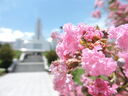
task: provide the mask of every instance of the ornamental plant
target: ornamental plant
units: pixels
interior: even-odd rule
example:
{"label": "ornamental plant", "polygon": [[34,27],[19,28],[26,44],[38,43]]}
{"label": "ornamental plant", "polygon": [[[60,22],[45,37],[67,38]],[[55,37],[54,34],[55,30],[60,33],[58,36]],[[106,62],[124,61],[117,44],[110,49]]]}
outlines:
{"label": "ornamental plant", "polygon": [[100,18],[102,13],[103,13],[103,9],[107,14],[108,12],[108,16],[109,22],[108,20],[109,25],[113,25],[118,26],[123,24],[128,23],[128,0],[95,0],[95,10],[92,14],[92,16],[96,18]]}
{"label": "ornamental plant", "polygon": [[97,26],[90,26],[83,23],[81,23],[76,26],[72,24],[66,24],[62,27],[64,32],[60,34],[60,33],[55,32],[51,35],[58,40],[58,44],[56,48],[56,52],[59,58],[59,59],[53,62],[52,63],[50,67],[51,71],[51,72],[54,76],[54,80],[53,81],[55,90],[58,91],[60,96],[128,96],[128,37],[128,24],[123,25],[106,30],[101,29]]}

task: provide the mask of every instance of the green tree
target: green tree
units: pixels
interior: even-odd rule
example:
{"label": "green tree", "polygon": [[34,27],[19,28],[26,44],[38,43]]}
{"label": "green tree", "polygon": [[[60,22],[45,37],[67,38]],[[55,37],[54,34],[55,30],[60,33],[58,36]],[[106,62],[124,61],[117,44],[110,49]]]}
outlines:
{"label": "green tree", "polygon": [[1,60],[0,64],[0,68],[5,68],[6,69],[11,65],[13,60],[14,54],[13,50],[9,44],[3,44],[0,48],[0,62]]}

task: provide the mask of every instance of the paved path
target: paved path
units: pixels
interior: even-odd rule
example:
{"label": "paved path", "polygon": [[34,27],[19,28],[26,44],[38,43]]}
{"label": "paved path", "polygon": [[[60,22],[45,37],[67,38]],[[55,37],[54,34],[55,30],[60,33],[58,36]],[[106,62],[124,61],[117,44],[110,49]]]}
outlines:
{"label": "paved path", "polygon": [[43,64],[44,63],[41,57],[37,56],[29,56],[23,63],[19,63],[16,68],[15,73],[10,73],[1,77],[0,78],[0,96],[59,96],[56,91],[53,90],[52,79],[51,75],[49,75],[46,71],[45,73]]}
{"label": "paved path", "polygon": [[51,77],[50,75],[49,75],[45,72],[36,72],[32,73],[33,72],[29,73],[11,73],[6,75],[2,77],[0,77],[0,96],[58,96],[57,92],[54,91],[53,88]]}

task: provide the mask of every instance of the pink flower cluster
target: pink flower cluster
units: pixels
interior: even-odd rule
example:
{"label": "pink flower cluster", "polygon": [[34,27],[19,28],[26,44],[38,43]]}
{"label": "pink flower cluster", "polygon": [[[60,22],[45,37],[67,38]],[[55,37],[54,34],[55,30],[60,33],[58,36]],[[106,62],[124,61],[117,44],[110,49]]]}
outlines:
{"label": "pink flower cluster", "polygon": [[88,86],[88,90],[91,95],[94,96],[112,96],[112,94],[116,93],[116,90],[112,88],[109,86],[109,82],[105,81],[101,79],[96,79],[93,83],[92,85]]}
{"label": "pink flower cluster", "polygon": [[93,17],[97,18],[101,18],[101,14],[100,10],[96,9],[98,10],[95,10],[92,14]]}
{"label": "pink flower cluster", "polygon": [[128,15],[127,17],[128,11],[128,4],[121,2],[121,0],[119,1],[120,0],[116,0],[110,4],[109,7],[110,13],[109,11],[109,16],[108,16],[112,21],[112,23],[116,26],[118,26],[122,24],[128,23]]}
{"label": "pink flower cluster", "polygon": [[106,12],[105,8],[106,10],[106,4],[107,6],[108,17],[110,20],[109,25],[113,25],[118,26],[123,24],[128,23],[128,14],[127,16],[128,12],[128,5],[127,1],[125,2],[124,2],[121,0],[95,0],[95,6],[96,10],[93,12],[92,16],[96,18],[100,18],[101,16],[102,10],[100,10],[101,8],[105,10]]}
{"label": "pink flower cluster", "polygon": [[125,73],[128,78],[128,52],[120,52],[119,55],[121,59],[122,57],[125,61],[124,67],[125,69]]}
{"label": "pink flower cluster", "polygon": [[103,7],[104,1],[102,0],[95,0],[95,7]]}
{"label": "pink flower cluster", "polygon": [[86,26],[86,28],[85,28],[83,36],[85,40],[90,41],[92,41],[93,37],[95,36],[99,38],[102,38],[103,36],[103,34],[101,30],[99,30],[92,26]]}
{"label": "pink flower cluster", "polygon": [[116,40],[116,44],[124,51],[128,51],[128,24],[124,24],[126,25],[122,25],[120,26],[115,28],[111,28],[108,33],[109,33],[109,38],[111,39],[115,39]]}
{"label": "pink flower cluster", "polygon": [[79,43],[79,42],[77,38],[77,30],[75,26],[71,24],[66,24],[68,25],[64,25],[63,30],[64,28],[65,34],[64,33],[63,37],[62,41],[58,43],[56,50],[56,51],[58,55],[61,59],[65,59],[71,56],[68,56],[71,54],[72,55],[75,51],[79,49],[79,45],[78,47]]}
{"label": "pink flower cluster", "polygon": [[98,50],[94,50],[84,49],[82,52],[82,65],[85,70],[89,73],[89,75],[95,76],[104,75],[108,76],[109,75],[116,70],[117,65],[115,61],[111,58],[106,58],[104,54],[101,52],[96,51]]}
{"label": "pink flower cluster", "polygon": [[58,55],[61,59],[65,59],[71,57],[74,53],[76,51],[81,49],[82,47],[80,44],[80,40],[82,36],[88,41],[92,41],[93,37],[96,36],[99,38],[102,38],[103,36],[103,34],[101,30],[99,30],[92,26],[88,26],[88,25],[82,23],[82,24],[77,25],[79,26],[75,26],[71,24],[65,24],[63,28],[65,33],[64,32],[62,40],[58,43],[58,44],[56,48],[56,51]]}
{"label": "pink flower cluster", "polygon": [[[127,40],[128,34],[128,25],[122,25],[118,27],[109,29],[105,34],[105,31],[104,31],[97,27],[89,26],[85,24],[82,23],[76,26],[71,24],[65,24],[63,28],[64,32],[65,33],[59,34],[62,36],[60,36],[56,33],[53,34],[53,37],[61,37],[56,48],[56,51],[59,57],[59,60],[52,62],[51,67],[50,65],[51,72],[54,76],[54,89],[58,91],[60,94],[60,96],[113,96],[117,96],[118,92],[120,93],[124,91],[128,91],[127,85],[128,77],[128,38]],[[115,44],[111,43],[108,39],[115,39]],[[106,33],[110,35],[106,36]],[[125,60],[123,61],[119,61],[123,59]],[[76,76],[74,75],[78,75],[78,77]],[[78,79],[79,77],[79,80],[75,80]],[[118,49],[120,48],[121,50]]]}
{"label": "pink flower cluster", "polygon": [[54,61],[50,67],[52,74],[54,74],[54,89],[58,91],[62,94],[63,94],[63,95],[68,93],[70,89],[71,91],[73,83],[74,82],[71,82],[70,78],[71,80],[71,76],[66,74],[67,70],[67,66],[66,66],[64,61],[55,61],[55,63]]}

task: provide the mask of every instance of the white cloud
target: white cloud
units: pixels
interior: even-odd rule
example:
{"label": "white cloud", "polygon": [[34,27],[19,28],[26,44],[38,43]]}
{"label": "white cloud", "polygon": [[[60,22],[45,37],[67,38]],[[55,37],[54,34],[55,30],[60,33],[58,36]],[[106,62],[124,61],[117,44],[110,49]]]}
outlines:
{"label": "white cloud", "polygon": [[60,32],[60,29],[54,28],[56,29],[52,29],[51,32]]}
{"label": "white cloud", "polygon": [[89,20],[84,20],[85,23],[91,25],[95,26],[96,25],[97,25],[102,28],[107,28],[109,26],[106,26],[107,18],[107,16],[105,15],[103,15],[102,18],[98,19],[91,17],[87,19]]}
{"label": "white cloud", "polygon": [[90,24],[93,25],[97,25],[102,28],[107,28],[106,24],[105,19],[100,19],[97,21]]}
{"label": "white cloud", "polygon": [[48,42],[52,42],[54,40],[50,37],[48,38],[47,39]]}
{"label": "white cloud", "polygon": [[29,32],[23,32],[19,30],[13,30],[9,28],[0,28],[0,41],[7,42],[12,42],[16,40],[17,39],[25,39],[26,40],[31,38],[34,34],[35,33]]}

